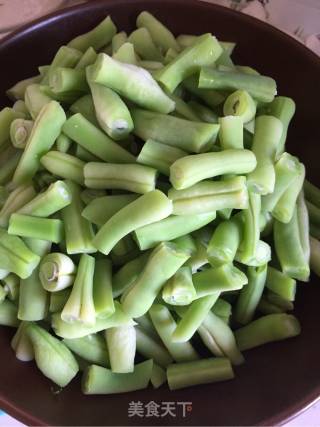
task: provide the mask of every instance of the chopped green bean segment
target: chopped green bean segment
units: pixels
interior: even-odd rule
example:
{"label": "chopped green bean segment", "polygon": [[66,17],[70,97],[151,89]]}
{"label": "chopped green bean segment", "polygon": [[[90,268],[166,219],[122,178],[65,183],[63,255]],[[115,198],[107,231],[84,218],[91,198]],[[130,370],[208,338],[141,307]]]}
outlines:
{"label": "chopped green bean segment", "polygon": [[166,372],[163,368],[155,363],[153,363],[153,368],[151,378],[151,382],[154,388],[157,389],[167,381],[167,377]]}
{"label": "chopped green bean segment", "polygon": [[154,247],[160,242],[173,240],[199,229],[213,221],[216,217],[216,213],[192,215],[170,216],[164,219],[139,228],[134,232],[134,236],[141,250],[148,249]]}
{"label": "chopped green bean segment", "polygon": [[320,189],[307,180],[305,180],[304,183],[304,191],[306,199],[306,200],[310,202],[317,207],[320,208]]}
{"label": "chopped green bean segment", "polygon": [[136,333],[134,325],[125,325],[106,329],[105,334],[110,360],[110,364],[112,372],[125,374],[126,373],[133,372],[135,367],[134,366],[134,362],[136,350]]}
{"label": "chopped green bean segment", "polygon": [[192,278],[191,267],[181,267],[169,281],[165,285],[162,291],[162,297],[165,302],[172,305],[189,305],[196,297],[196,291],[193,285]]}
{"label": "chopped green bean segment", "polygon": [[165,368],[167,366],[172,362],[172,358],[168,350],[164,347],[162,343],[156,339],[151,335],[142,327],[136,326],[136,343],[137,351],[147,359],[153,359],[156,363]]}
{"label": "chopped green bean segment", "polygon": [[112,265],[110,261],[111,260],[100,259],[96,260],[93,282],[93,296],[96,314],[99,317],[107,317],[112,315],[115,310],[112,292]]}
{"label": "chopped green bean segment", "polygon": [[82,390],[85,395],[95,394],[106,394],[123,393],[146,388],[151,378],[153,367],[153,362],[151,359],[134,366],[134,371],[129,373],[115,373],[108,369],[94,365],[88,367],[84,373],[82,381]]}
{"label": "chopped green bean segment", "polygon": [[11,342],[11,346],[15,353],[17,359],[21,361],[26,362],[34,360],[34,350],[30,339],[27,334],[28,322],[21,322]]}
{"label": "chopped green bean segment", "polygon": [[158,304],[153,304],[149,312],[152,321],[162,341],[167,348],[173,359],[177,362],[182,362],[193,361],[199,359],[199,357],[197,353],[192,346],[190,342],[174,342],[172,339],[172,335],[175,330],[177,326],[175,321],[170,312],[165,306]]}
{"label": "chopped green bean segment", "polygon": [[211,181],[204,181],[197,183],[192,186],[182,190],[170,189],[167,196],[173,201],[173,215],[179,215],[209,213],[211,212],[228,208],[241,209],[248,209],[248,195],[245,177],[236,177],[229,179],[215,182]]}
{"label": "chopped green bean segment", "polygon": [[84,34],[78,36],[69,42],[68,45],[69,47],[80,50],[81,52],[85,52],[89,47],[95,48],[93,49],[98,50],[104,46],[111,42],[112,38],[117,32],[116,28],[110,16],[107,16],[104,20],[100,22],[97,26],[90,31]]}
{"label": "chopped green bean segment", "polygon": [[74,353],[82,358],[87,361],[104,367],[108,367],[110,366],[108,350],[104,338],[98,334],[92,334],[81,338],[71,339],[63,339],[62,342]]}
{"label": "chopped green bean segment", "polygon": [[134,126],[134,134],[145,141],[149,139],[153,139],[161,143],[179,148],[188,152],[197,152],[207,151],[217,137],[219,129],[219,125],[192,121],[172,116],[135,108],[131,110]]}
{"label": "chopped green bean segment", "polygon": [[228,380],[234,378],[234,375],[230,361],[226,358],[212,358],[191,362],[173,364],[168,367],[167,371],[168,383],[170,390],[175,390],[195,385],[212,383],[215,382]]}
{"label": "chopped green bean segment", "polygon": [[208,178],[212,178],[216,176],[230,174],[245,174],[254,170],[257,164],[255,155],[251,151],[243,149],[229,149],[219,152],[215,152],[191,155],[181,158],[174,162],[170,168],[170,181],[175,189],[179,190],[187,188],[198,182]]}
{"label": "chopped green bean segment", "polygon": [[50,151],[41,157],[40,161],[43,166],[50,172],[54,175],[61,177],[59,178],[69,179],[75,182],[80,185],[84,185],[84,169],[85,163],[77,158],[71,155],[66,153],[62,153],[58,151]]}
{"label": "chopped green bean segment", "polygon": [[289,301],[294,301],[296,292],[296,281],[287,275],[280,271],[270,266],[268,266],[266,282],[266,287],[273,292],[277,294],[283,298]]}
{"label": "chopped green bean segment", "polygon": [[23,184],[18,186],[10,193],[5,202],[0,212],[0,227],[8,227],[11,214],[18,211],[22,208],[32,200],[33,200],[36,195],[35,189],[32,184]]}
{"label": "chopped green bean segment", "polygon": [[277,93],[276,82],[270,77],[259,75],[253,75],[231,71],[221,71],[207,67],[203,67],[201,70],[199,82],[199,88],[207,89],[230,90],[236,90],[241,89],[247,91],[255,100],[263,102],[271,102]]}
{"label": "chopped green bean segment", "polygon": [[61,220],[57,219],[53,219],[33,217],[28,215],[18,214],[16,213],[11,215],[8,229],[8,233],[22,237],[28,237],[43,240],[47,240],[55,243],[59,243],[63,238],[63,224]]}
{"label": "chopped green bean segment", "polygon": [[214,267],[218,267],[223,264],[232,263],[235,257],[241,242],[242,232],[239,222],[232,220],[221,222],[214,231],[212,236],[208,244],[207,251],[208,260],[210,264]]}
{"label": "chopped green bean segment", "polygon": [[181,53],[162,69],[157,73],[156,78],[160,82],[172,93],[183,80],[199,71],[202,66],[212,66],[222,53],[222,49],[216,38],[209,33],[208,33],[196,38],[193,44],[186,48]]}
{"label": "chopped green bean segment", "polygon": [[34,323],[28,323],[26,330],[27,334],[33,345],[36,363],[38,367],[44,375],[61,387],[65,387],[75,376],[79,369],[78,364],[71,352],[61,341],[54,337],[45,330]]}
{"label": "chopped green bean segment", "polygon": [[286,314],[272,314],[262,317],[235,331],[235,335],[238,346],[241,352],[261,345],[267,343],[281,340],[296,336],[300,334],[300,324],[295,316]]}
{"label": "chopped green bean segment", "polygon": [[237,90],[228,96],[224,103],[223,110],[225,116],[229,116],[238,117],[244,125],[253,120],[256,114],[256,103],[249,93],[244,90]]}
{"label": "chopped green bean segment", "polygon": [[6,299],[0,303],[0,325],[14,327],[18,327],[20,322],[19,321],[17,315],[17,309],[16,305],[12,302]]}
{"label": "chopped green bean segment", "polygon": [[141,57],[142,59],[162,62],[164,58],[163,57],[160,51],[155,44],[150,33],[148,29],[144,27],[142,27],[132,32],[128,38],[128,42],[133,44],[136,51]]}
{"label": "chopped green bean segment", "polygon": [[29,136],[33,127],[34,123],[32,120],[27,120],[19,118],[14,120],[13,120],[10,127],[10,138],[13,146],[17,148],[18,149],[24,149],[26,145]]}
{"label": "chopped green bean segment", "polygon": [[52,252],[42,258],[39,268],[39,277],[42,285],[44,289],[50,292],[58,292],[69,287],[73,284],[75,277],[76,268],[72,260],[66,255],[62,253],[58,253]]}

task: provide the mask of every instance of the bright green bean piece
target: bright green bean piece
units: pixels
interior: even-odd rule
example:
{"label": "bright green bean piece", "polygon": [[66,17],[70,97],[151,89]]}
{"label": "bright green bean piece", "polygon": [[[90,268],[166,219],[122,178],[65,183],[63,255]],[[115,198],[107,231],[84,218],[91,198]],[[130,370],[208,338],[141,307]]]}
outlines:
{"label": "bright green bean piece", "polygon": [[117,271],[114,275],[112,281],[112,285],[113,285],[112,289],[114,298],[116,298],[124,292],[131,286],[143,269],[149,256],[149,252],[146,252],[138,257],[128,262]]}
{"label": "bright green bean piece", "polygon": [[168,367],[167,372],[168,383],[170,390],[175,390],[195,385],[205,384],[232,379],[235,377],[229,359],[220,357],[222,358],[210,358],[192,362],[173,364]]}
{"label": "bright green bean piece", "polygon": [[84,166],[84,175],[86,187],[96,189],[119,189],[142,194],[155,190],[157,173],[156,169],[150,168],[150,167],[138,164],[126,164],[122,165],[109,163],[89,162]]}
{"label": "bright green bean piece", "polygon": [[47,67],[41,70],[41,74],[43,74],[43,77],[41,81],[41,85],[47,85],[50,79],[50,75],[54,72],[54,70],[60,67],[74,68],[79,61],[82,56],[81,51],[75,48],[67,46],[61,46],[56,53],[49,67]]}
{"label": "bright green bean piece", "polygon": [[31,201],[36,195],[35,189],[32,184],[22,184],[16,188],[10,193],[3,206],[0,212],[0,227],[8,227],[11,214],[20,210],[23,206]]}
{"label": "bright green bean piece", "polygon": [[91,253],[96,251],[92,243],[93,238],[94,236],[92,226],[86,219],[81,216],[84,205],[80,197],[81,190],[79,186],[71,181],[67,181],[66,183],[72,195],[72,199],[71,204],[62,209],[61,213],[65,231],[66,251],[68,254],[85,253]]}
{"label": "bright green bean piece", "polygon": [[[104,190],[102,190],[86,189],[81,192],[81,199],[87,207],[93,200],[98,199],[106,196],[106,191]],[[92,221],[88,220],[91,222],[94,222]]]}
{"label": "bright green bean piece", "polygon": [[121,326],[107,329],[105,332],[105,336],[107,343],[109,353],[110,361],[111,368],[112,372],[125,374],[126,373],[133,372],[135,367],[134,365],[134,361],[136,350],[136,333],[134,325],[124,325],[126,326]]}
{"label": "bright green bean piece", "polygon": [[34,350],[36,364],[43,374],[61,387],[65,387],[75,376],[78,372],[79,368],[78,363],[70,351],[61,341],[54,337],[45,330],[33,323],[28,323],[26,330],[28,336],[32,343]]}
{"label": "bright green bean piece", "polygon": [[160,366],[155,363],[153,363],[153,368],[151,378],[151,382],[154,388],[157,389],[167,381],[166,371]]}
{"label": "bright green bean piece", "polygon": [[24,114],[14,111],[12,108],[6,107],[0,111],[0,147],[2,147],[10,137],[10,129],[12,122],[16,119],[22,119],[24,118]]}
{"label": "bright green bean piece", "polygon": [[248,282],[246,275],[240,270],[231,264],[223,264],[222,266],[215,268],[210,268],[193,274],[193,283],[197,293],[197,298],[202,298],[202,297],[220,292],[232,291],[242,289]]}
{"label": "bright green bean piece", "polygon": [[52,319],[52,327],[56,334],[60,337],[70,339],[81,338],[104,330],[113,327],[117,327],[117,326],[134,324],[132,320],[123,312],[119,303],[115,301],[115,313],[108,317],[103,319],[97,318],[95,324],[91,326],[88,326],[79,322],[71,323],[64,322],[61,318],[61,313],[57,313],[53,314]]}
{"label": "bright green bean piece", "polygon": [[62,290],[71,286],[74,281],[76,268],[73,262],[69,257],[62,253],[53,252],[43,257],[40,264],[39,269],[39,277],[42,285],[44,289],[50,292],[58,292]]}
{"label": "bright green bean piece", "polygon": [[270,266],[268,266],[266,283],[266,287],[273,292],[277,294],[283,298],[289,301],[294,301],[296,292],[296,281],[288,276],[282,272]]}
{"label": "bright green bean piece", "polygon": [[16,212],[20,214],[30,215],[38,217],[48,217],[67,206],[71,203],[72,195],[67,185],[62,181],[57,181],[49,186],[47,190],[41,193],[17,211]]}
{"label": "bright green bean piece", "polygon": [[140,28],[132,32],[128,38],[128,42],[132,43],[136,51],[141,57],[143,59],[163,62],[163,57],[160,51],[155,44],[148,29],[144,27],[140,27]]}
{"label": "bright green bean piece", "polygon": [[[194,100],[188,102],[188,104],[199,118],[201,121],[214,124],[217,124],[219,121],[218,115],[209,108]],[[221,133],[221,129],[220,127],[220,131]]]}
{"label": "bright green bean piece", "polygon": [[0,269],[6,270],[13,273],[17,274],[19,277],[24,279],[30,276],[33,271],[39,263],[40,257],[35,253],[28,248],[25,244],[19,237],[10,235],[5,231],[1,229],[0,234]]}
{"label": "bright green bean piece", "polygon": [[183,50],[176,58],[157,73],[157,80],[163,84],[172,93],[183,80],[199,71],[202,66],[212,66],[222,53],[222,49],[216,38],[209,33],[208,33],[196,38],[193,44]]}
{"label": "bright green bean piece", "polygon": [[174,93],[171,93],[167,91],[168,95],[175,103],[175,107],[174,114],[178,116],[179,117],[180,116],[185,119],[197,122],[201,121],[197,115],[187,103],[180,97]]}
{"label": "bright green bean piece", "polygon": [[2,279],[3,284],[3,288],[8,298],[12,301],[17,301],[19,297],[20,285],[20,280],[18,276],[14,274],[9,274],[9,275]]}
{"label": "bright green bean piece", "polygon": [[192,346],[190,342],[174,342],[172,339],[172,335],[175,330],[177,326],[175,321],[172,316],[170,312],[165,306],[158,304],[153,304],[149,312],[152,321],[162,341],[168,350],[172,357],[176,362],[182,362],[193,361],[199,359],[198,355]]}
{"label": "bright green bean piece", "polygon": [[309,265],[309,261],[306,257],[301,244],[297,210],[295,209],[292,218],[289,223],[283,223],[277,220],[274,223],[274,240],[276,252],[283,272],[292,278],[303,281],[308,281],[310,272]]}
{"label": "bright green bean piece", "polygon": [[226,97],[227,96],[219,91],[214,90],[202,89],[198,87],[199,79],[199,75],[197,74],[187,78],[183,82],[183,86],[192,94],[203,101],[209,107],[213,109],[220,105],[225,101]]}
{"label": "bright green bean piece", "polygon": [[63,238],[63,224],[61,220],[35,217],[15,213],[11,215],[9,223],[8,233],[14,235],[22,237],[28,237],[43,240],[47,240],[55,243],[59,243]]}
{"label": "bright green bean piece", "polygon": [[187,153],[181,149],[164,144],[151,139],[148,139],[143,146],[142,150],[137,158],[137,162],[154,168],[163,174],[169,176],[170,172],[170,166],[178,159],[187,155]]}
{"label": "bright green bean piece", "polygon": [[260,300],[265,286],[267,274],[267,264],[257,268],[253,267],[248,267],[247,274],[248,280],[248,284],[240,291],[235,309],[234,316],[235,320],[239,323],[243,324],[247,324],[252,321],[256,310]]}
{"label": "bright green bean piece", "polygon": [[81,69],[75,69],[63,67],[58,67],[53,70],[49,72],[49,86],[52,91],[56,94],[67,92],[75,92],[84,93],[88,92],[89,88],[87,83],[85,70]]}
{"label": "bright green bean piece", "polygon": [[244,253],[239,250],[236,255],[235,259],[236,261],[251,267],[259,267],[263,265],[268,263],[271,259],[271,249],[270,245],[262,240],[258,240],[257,242],[256,251],[254,255],[250,258],[245,258]]}
{"label": "bright green bean piece", "polygon": [[85,163],[77,158],[71,155],[66,153],[62,153],[58,151],[48,151],[45,155],[41,157],[40,161],[43,166],[50,172],[55,175],[60,177],[66,179],[73,181],[80,185],[84,185],[84,169]]}
{"label": "bright green bean piece", "polygon": [[275,165],[275,184],[274,189],[272,193],[267,195],[262,198],[262,210],[265,211],[272,212],[280,199],[284,193],[293,182],[300,172],[301,168],[300,164],[298,159],[288,153],[284,152],[279,158]]}
{"label": "bright green bean piece", "polygon": [[270,303],[275,305],[280,308],[282,312],[292,311],[294,308],[293,302],[287,300],[276,294],[271,291],[269,291],[266,296],[267,299]]}
{"label": "bright green bean piece", "polygon": [[13,182],[16,184],[20,184],[25,182],[31,180],[37,171],[40,165],[40,158],[50,149],[61,132],[62,126],[66,118],[64,111],[60,105],[56,101],[52,101],[43,107],[36,120],[26,146],[13,177]]}
{"label": "bright green bean piece", "polygon": [[[0,185],[8,184],[11,180],[13,176],[22,154],[22,150],[17,150],[13,147],[9,147],[11,148],[5,153],[2,153],[1,159],[0,162]],[[10,156],[7,160],[5,157],[5,154],[9,152]]]}
{"label": "bright green bean piece", "polygon": [[219,119],[220,126],[219,139],[222,149],[244,149],[243,142],[243,121],[239,116],[235,115],[231,115],[229,116],[223,117]]}
{"label": "bright green bean piece", "polygon": [[81,52],[85,52],[89,47],[91,47],[98,51],[101,48],[111,42],[113,36],[116,34],[117,30],[115,25],[109,15],[104,20],[100,22],[97,26],[90,31],[84,34],[78,36],[69,42],[68,45],[69,47],[80,50]]}
{"label": "bright green bean piece", "polygon": [[[48,313],[48,294],[41,284],[39,277],[39,266],[36,267],[28,277],[20,281],[20,288],[18,310],[18,319],[26,321],[36,321],[45,319]],[[25,239],[30,249],[41,258],[51,250],[51,243],[43,240],[29,239]]]}
{"label": "bright green bean piece", "polygon": [[74,68],[77,70],[86,69],[86,67],[91,65],[96,61],[97,55],[95,49],[90,46],[83,54],[79,61]]}
{"label": "bright green bean piece", "polygon": [[304,183],[304,190],[305,198],[314,205],[319,208],[320,208],[320,189],[307,180],[305,180]]}
{"label": "bright green bean piece", "polygon": [[241,243],[239,249],[240,254],[241,252],[241,259],[246,263],[256,256],[258,243],[260,238],[260,223],[261,201],[261,196],[258,194],[249,191],[249,205],[248,209],[244,210],[242,214],[243,221],[243,234]]}
{"label": "bright green bean piece", "polygon": [[134,372],[123,374],[115,373],[105,368],[94,365],[90,366],[85,370],[82,382],[82,392],[87,395],[96,394],[108,394],[123,393],[146,388],[151,378],[153,367],[153,360],[148,360],[139,364],[134,366]]}
{"label": "bright green bean piece", "polygon": [[290,222],[293,216],[299,194],[303,186],[304,181],[305,177],[305,168],[301,162],[299,165],[299,172],[295,178],[288,187],[282,195],[278,201],[271,214],[279,221],[286,223]]}
{"label": "bright green bean piece", "polygon": [[260,75],[250,75],[248,74],[230,71],[220,71],[207,67],[203,67],[200,73],[199,88],[225,90],[236,90],[241,89],[246,91],[254,98],[258,101],[265,102],[271,102],[274,98],[277,92],[276,82],[272,78]]}
{"label": "bright green bean piece", "polygon": [[194,35],[186,34],[181,34],[175,38],[179,46],[183,49],[187,47],[188,47],[194,43],[198,36]]}
{"label": "bright green bean piece", "polygon": [[159,243],[163,241],[170,241],[185,235],[201,228],[213,221],[216,217],[215,212],[208,214],[178,216],[170,216],[167,218],[143,227],[141,227],[134,232],[134,236],[140,249],[143,250],[154,247]]}
{"label": "bright green bean piece", "polygon": [[172,203],[163,193],[158,190],[155,190],[143,195],[123,208],[110,218],[99,231],[95,237],[93,242],[95,247],[101,252],[107,255],[116,244],[122,238],[133,231],[147,225],[161,220],[169,216],[172,211]]}
{"label": "bright green bean piece", "polygon": [[176,310],[178,314],[182,317],[172,334],[172,338],[173,342],[186,342],[191,339],[206,317],[218,298],[221,292],[216,292],[206,296],[200,298],[193,302],[187,307],[177,307]]}
{"label": "bright green bean piece", "polygon": [[95,266],[95,259],[87,254],[82,254],[80,260],[75,279],[71,293],[69,298],[61,313],[61,319],[65,322],[71,323],[80,322],[89,327],[94,325],[96,321],[96,315],[93,297],[93,281]]}
{"label": "bright green bean piece", "polygon": [[152,252],[149,257],[146,264],[141,273],[137,278],[122,300],[122,305],[125,312],[134,318],[139,317],[147,312],[155,300],[157,295],[166,282],[168,280],[172,277],[190,256],[187,252],[183,251],[173,244],[173,243],[160,243]]}
{"label": "bright green bean piece", "polygon": [[79,113],[70,117],[65,123],[63,127],[63,132],[73,140],[93,154],[106,162],[131,163],[135,161],[135,157],[112,140],[105,134]]}
{"label": "bright green bean piece", "polygon": [[165,52],[170,48],[174,49],[179,52],[180,48],[179,45],[176,41],[175,38],[169,29],[152,15],[152,14],[147,11],[143,11],[137,16],[136,24],[138,28],[145,27],[150,33],[153,40],[158,47],[164,52]]}
{"label": "bright green bean piece", "polygon": [[142,107],[161,113],[166,114],[174,110],[174,103],[163,91],[153,78],[149,72],[140,67],[130,64],[124,64],[112,58],[105,54],[99,54],[96,63],[92,66],[91,75],[92,81],[106,86],[133,102]]}
{"label": "bright green bean piece", "polygon": [[255,121],[255,130],[253,140],[252,150],[256,157],[257,161],[257,167],[248,177],[248,188],[255,192],[264,195],[273,193],[275,185],[275,170],[274,166],[276,153],[279,145],[283,129],[281,121],[273,116],[265,116],[259,116]]}
{"label": "bright green bean piece", "polygon": [[51,292],[50,295],[49,311],[50,313],[54,313],[61,312],[67,301],[69,297],[71,292],[71,288],[67,288],[60,291],[55,292]]}
{"label": "bright green bean piece", "polygon": [[26,88],[25,95],[25,100],[26,106],[33,120],[35,120],[39,114],[43,107],[52,101],[52,98],[44,93],[43,92],[41,88],[40,84],[32,84]]}
{"label": "bright green bean piece", "polygon": [[165,285],[162,291],[162,297],[165,302],[172,305],[189,305],[196,297],[196,291],[193,285],[191,267],[181,267],[175,274]]}
{"label": "bright green bean piece", "polygon": [[232,305],[227,301],[221,298],[219,298],[213,307],[212,312],[221,318],[226,324],[230,324],[230,319],[232,312]]}
{"label": "bright green bean piece", "polygon": [[224,103],[223,110],[225,116],[233,116],[239,118],[244,125],[248,123],[255,118],[256,112],[256,103],[249,93],[244,90],[237,90],[228,96]]}
{"label": "bright green bean piece", "polygon": [[95,308],[96,313],[98,317],[107,317],[113,314],[115,310],[112,291],[112,265],[110,260],[102,259],[98,259],[96,262],[94,275],[93,282],[93,296]]}
{"label": "bright green bean piece", "polygon": [[300,325],[298,320],[294,316],[286,314],[271,314],[266,316],[262,317],[239,329],[235,333],[236,340],[240,351],[246,350],[271,342],[285,339],[296,336],[300,334]]}
{"label": "bright green bean piece", "polygon": [[18,327],[19,325],[19,321],[17,317],[17,309],[16,305],[12,302],[6,299],[0,303],[0,325],[14,327]]}
{"label": "bright green bean piece", "polygon": [[162,343],[149,334],[147,330],[146,332],[143,327],[136,326],[136,342],[137,350],[140,354],[148,359],[153,359],[156,363],[165,368],[167,366],[172,362],[172,357]]}
{"label": "bright green bean piece", "polygon": [[126,42],[119,48],[117,52],[113,54],[112,58],[120,63],[129,64],[136,66],[138,66],[139,62],[139,58],[135,51],[134,45],[132,43]]}
{"label": "bright green bean piece", "polygon": [[230,360],[233,365],[241,365],[244,361],[243,355],[242,355],[237,346],[235,338],[233,333],[230,327],[218,316],[211,311],[210,310],[208,314],[201,325],[208,331],[208,332],[216,343],[218,347],[221,351],[222,355],[226,357]]}
{"label": "bright green bean piece", "polygon": [[149,139],[153,139],[161,143],[176,147],[189,152],[196,152],[205,151],[210,147],[217,136],[219,129],[219,125],[200,122],[196,122],[175,117],[135,108],[131,110],[132,117],[134,122],[134,134],[145,141]]}
{"label": "bright green bean piece", "polygon": [[186,215],[208,213],[218,210],[229,208],[240,209],[248,209],[248,193],[246,185],[246,178],[241,176],[222,181],[205,181],[199,182],[190,187],[181,190],[177,190],[173,188],[168,191],[168,196],[173,202],[173,214],[178,215]]}
{"label": "bright green bean piece", "polygon": [[83,96],[74,102],[70,107],[70,111],[74,113],[75,114],[79,113],[87,120],[96,127],[100,127],[95,114],[95,110],[93,100],[91,94],[88,94]]}
{"label": "bright green bean piece", "polygon": [[90,83],[90,87],[93,99],[97,119],[102,129],[112,138],[116,140],[121,140],[127,137],[133,131],[133,122],[129,110],[118,94],[112,90],[102,85],[95,83]]}
{"label": "bright green bean piece", "polygon": [[208,262],[214,267],[218,267],[224,264],[232,263],[234,259],[238,249],[241,242],[242,232],[239,222],[231,220],[232,221],[224,221],[219,224],[213,233],[207,248]]}
{"label": "bright green bean piece", "polygon": [[218,152],[213,152],[187,156],[176,161],[170,168],[170,181],[175,189],[179,190],[187,188],[200,181],[209,178],[221,175],[232,174],[245,174],[250,172],[255,169],[257,163],[255,156],[251,151],[242,149],[231,149]]}
{"label": "bright green bean piece", "polygon": [[267,109],[266,113],[271,115],[279,119],[282,123],[283,129],[281,137],[277,151],[277,156],[281,155],[285,148],[286,139],[287,137],[287,133],[290,122],[294,115],[296,110],[295,103],[291,98],[281,96],[277,96],[271,103],[267,105]]}
{"label": "bright green bean piece", "polygon": [[20,81],[16,83],[16,84],[6,91],[7,96],[12,100],[23,100],[25,95],[26,88],[33,84],[39,83],[42,79],[41,75],[37,75]]}
{"label": "bright green bean piece", "polygon": [[[308,212],[307,203],[306,203],[303,190],[299,194],[297,201],[297,216],[299,231],[301,245],[306,261],[310,264],[310,251],[311,253],[310,244],[310,228],[309,219],[310,213]],[[319,212],[320,215],[320,209]]]}
{"label": "bright green bean piece", "polygon": [[11,342],[11,346],[15,353],[17,359],[21,361],[26,362],[34,360],[34,352],[33,348],[32,343],[27,333],[28,322],[21,322]]}
{"label": "bright green bean piece", "polygon": [[123,195],[112,195],[108,196],[98,197],[89,202],[83,211],[81,215],[89,221],[99,226],[103,225],[115,214],[120,210],[138,198],[140,196],[137,194],[125,194]]}
{"label": "bright green bean piece", "polygon": [[24,149],[26,145],[27,141],[29,137],[34,124],[35,123],[31,120],[27,120],[20,118],[16,119],[11,122],[10,131],[10,138],[13,146],[17,148],[18,149]]}
{"label": "bright green bean piece", "polygon": [[123,31],[121,31],[114,35],[112,39],[112,53],[115,54],[122,45],[127,42],[127,33]]}
{"label": "bright green bean piece", "polygon": [[108,351],[104,338],[98,334],[93,334],[81,338],[71,339],[63,339],[62,341],[71,351],[85,360],[92,363],[105,367],[110,367]]}

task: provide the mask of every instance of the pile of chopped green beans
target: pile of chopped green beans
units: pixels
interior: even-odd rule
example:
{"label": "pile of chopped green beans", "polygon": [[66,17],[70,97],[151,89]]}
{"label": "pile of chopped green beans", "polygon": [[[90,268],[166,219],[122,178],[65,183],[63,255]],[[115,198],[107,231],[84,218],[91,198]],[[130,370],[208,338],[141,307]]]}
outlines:
{"label": "pile of chopped green beans", "polygon": [[89,394],[121,393],[146,388],[150,382],[156,388],[167,382],[171,390],[234,378],[233,367],[244,363],[243,351],[263,344],[296,336],[301,332],[299,322],[292,314],[297,280],[308,282],[311,268],[320,275],[320,190],[305,180],[305,168],[298,158],[285,151],[287,130],[295,111],[294,100],[277,94],[275,80],[247,66],[236,66],[230,56],[236,44],[217,40],[212,34],[175,36],[149,12],[144,11],[137,18],[137,29],[130,34],[119,32],[109,16],[88,33],[79,36],[60,48],[49,65],[39,66],[39,75],[19,82],[6,92],[14,104],[0,111],[0,324],[18,328],[10,344],[21,362],[34,360],[43,374],[63,388],[82,370],[82,393]]}

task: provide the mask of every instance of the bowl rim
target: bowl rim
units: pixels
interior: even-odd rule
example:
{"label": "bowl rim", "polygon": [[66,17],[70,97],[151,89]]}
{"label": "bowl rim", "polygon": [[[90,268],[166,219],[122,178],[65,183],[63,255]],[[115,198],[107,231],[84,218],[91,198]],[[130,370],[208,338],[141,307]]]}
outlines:
{"label": "bowl rim", "polygon": [[[187,3],[188,5],[205,9],[219,10],[228,15],[237,19],[254,27],[262,27],[265,31],[275,34],[280,38],[292,45],[295,50],[299,50],[302,55],[308,56],[315,65],[320,67],[320,57],[314,52],[302,43],[286,32],[271,24],[260,20],[256,18],[227,7],[210,2],[210,0],[130,0],[130,3],[134,3],[138,4],[142,1],[147,1],[151,4],[157,1],[162,5],[172,3],[183,6]],[[89,12],[92,8],[103,4],[107,7],[110,5],[125,6],[129,0],[91,0],[86,2],[56,10],[48,14],[27,23],[0,39],[0,55],[1,50],[8,47],[21,39],[30,32],[34,32],[50,23],[60,20],[73,15],[76,11],[81,10]],[[320,400],[320,382],[317,387],[306,395],[305,398],[285,409],[267,418],[262,419],[258,425],[283,425],[300,415]],[[4,396],[0,395],[0,402],[1,408],[10,415],[22,422],[28,425],[44,426],[49,425],[43,420],[38,418],[9,402]]]}

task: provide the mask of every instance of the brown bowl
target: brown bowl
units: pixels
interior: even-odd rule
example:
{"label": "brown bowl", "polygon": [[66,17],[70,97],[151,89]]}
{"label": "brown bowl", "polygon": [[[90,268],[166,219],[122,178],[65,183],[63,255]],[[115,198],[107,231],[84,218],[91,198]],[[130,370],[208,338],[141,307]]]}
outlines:
{"label": "brown bowl", "polygon": [[[10,339],[13,333],[9,328],[0,328],[0,407],[24,423],[34,425],[259,425],[272,425],[281,423],[299,413],[318,398],[320,393],[320,317],[319,313],[320,287],[317,279],[312,277],[311,283],[299,285],[295,313],[302,322],[302,335],[284,342],[264,346],[246,353],[246,364],[235,369],[236,379],[229,382],[195,387],[171,393],[165,385],[158,390],[149,389],[129,394],[109,396],[83,396],[80,391],[80,379],[76,380],[59,394],[55,393],[51,383],[37,371],[34,363],[22,363],[16,360],[10,346]],[[320,170],[318,161],[320,136],[319,102],[320,98],[320,59],[292,38],[272,27],[252,18],[221,7],[194,0],[101,0],[65,10],[38,21],[5,39],[0,45],[1,78],[0,83],[0,106],[7,105],[5,90],[17,81],[35,74],[38,66],[49,62],[57,48],[76,35],[88,30],[106,15],[110,14],[120,29],[130,31],[134,28],[136,15],[145,8],[153,13],[175,32],[196,34],[211,32],[223,40],[237,41],[235,59],[237,63],[252,66],[276,79],[280,94],[291,96],[297,102],[297,112],[289,133],[288,149],[300,156],[307,167],[308,177],[320,185]],[[151,402],[192,402],[192,409],[184,418],[180,408],[176,417],[149,418],[128,417],[128,408],[131,401]]]}

